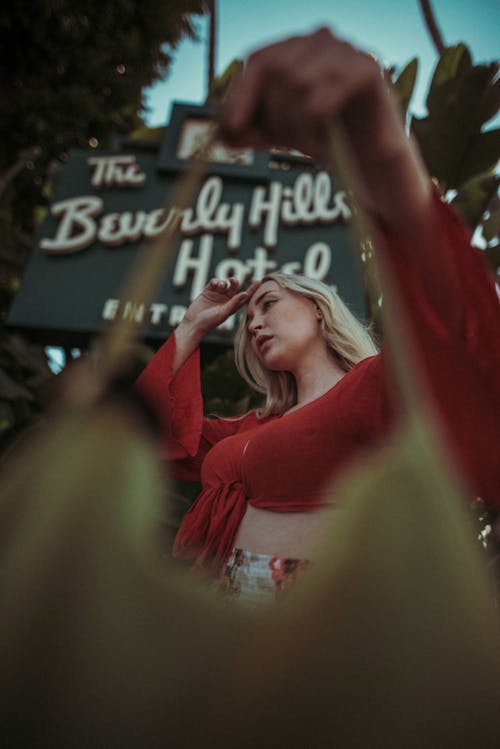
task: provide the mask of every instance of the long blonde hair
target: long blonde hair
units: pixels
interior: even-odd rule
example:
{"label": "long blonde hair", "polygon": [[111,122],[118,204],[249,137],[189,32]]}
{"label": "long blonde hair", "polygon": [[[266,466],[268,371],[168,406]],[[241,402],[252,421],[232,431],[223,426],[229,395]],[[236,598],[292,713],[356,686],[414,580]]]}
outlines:
{"label": "long blonde hair", "polygon": [[[338,295],[326,284],[301,275],[293,275],[274,272],[265,276],[262,282],[270,280],[274,281],[283,288],[302,295],[314,301],[321,311],[322,317],[320,323],[322,334],[330,351],[343,369],[347,372],[364,359],[377,353],[378,349],[367,327],[357,319]],[[256,391],[266,395],[265,405],[258,413],[259,418],[283,413],[296,404],[297,397],[295,380],[291,373],[284,371],[274,371],[264,368],[251,345],[251,339],[248,333],[246,313],[241,318],[235,339],[235,360],[237,369],[246,382]]]}

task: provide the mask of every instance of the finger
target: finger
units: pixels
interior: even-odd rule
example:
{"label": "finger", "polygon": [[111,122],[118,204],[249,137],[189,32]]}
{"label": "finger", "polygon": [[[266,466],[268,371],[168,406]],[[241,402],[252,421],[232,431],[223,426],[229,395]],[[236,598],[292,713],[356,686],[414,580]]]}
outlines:
{"label": "finger", "polygon": [[255,282],[251,284],[251,286],[247,289],[245,293],[247,294],[248,298],[248,300],[252,297],[255,292],[259,287],[261,285],[261,281],[255,281]]}
{"label": "finger", "polygon": [[378,67],[372,57],[333,35],[330,30],[323,28],[308,36],[292,38],[260,50],[249,58],[247,68],[235,95],[231,117],[238,117],[234,112],[237,108],[242,119],[237,128],[226,133],[230,144],[257,148],[267,148],[273,145],[297,148],[315,158],[323,159],[327,128],[324,124],[331,123],[338,116],[353,112],[355,121],[364,123],[369,118],[358,115],[360,106],[353,106],[356,100],[368,109],[373,109],[373,100],[378,88],[374,83],[379,76]]}
{"label": "finger", "polygon": [[233,286],[230,280],[219,279],[217,278],[212,278],[208,285],[211,291],[215,291],[221,293],[227,293],[233,290]]}
{"label": "finger", "polygon": [[264,89],[260,94],[259,109],[255,111],[251,125],[272,143],[278,145],[296,146],[304,140],[309,124],[303,117],[302,104],[312,89],[318,87],[317,63],[318,53],[315,42],[316,37],[322,36],[319,32],[311,37],[293,39],[290,44],[279,51],[280,57],[272,60],[268,63],[268,72]]}
{"label": "finger", "polygon": [[235,277],[231,277],[227,279],[228,285],[229,283],[229,289],[227,289],[233,293],[234,293],[238,291],[240,287],[240,283]]}
{"label": "finger", "polygon": [[264,81],[264,68],[255,60],[250,62],[238,81],[223,112],[221,123],[221,128],[222,134],[235,135],[248,129],[248,124],[252,121],[254,112]]}
{"label": "finger", "polygon": [[338,39],[325,30],[321,30],[316,36],[318,43],[308,48],[310,54],[304,58],[300,69],[295,74],[300,83],[303,93],[300,107],[292,107],[289,102],[287,106],[287,138],[295,141],[295,147],[314,157],[323,154],[328,123],[333,122],[347,104],[359,85],[358,57],[359,53],[348,43]]}
{"label": "finger", "polygon": [[269,147],[277,145],[275,139],[271,139],[263,134],[259,125],[256,123],[246,130],[237,133],[229,132],[222,133],[222,140],[229,146],[236,148],[249,148],[255,151],[262,150],[267,150]]}
{"label": "finger", "polygon": [[311,69],[311,75],[317,74],[319,70],[324,70],[324,76],[328,75],[329,86],[311,88],[309,99],[304,104],[306,114],[310,120],[317,123],[321,121],[331,121],[334,117],[339,116],[362,94],[366,100],[362,103],[368,112],[368,97],[373,96],[372,92],[377,92],[381,79],[379,67],[371,56],[355,50],[346,43],[342,43],[341,49],[337,49],[337,57],[331,55],[319,62],[319,68],[315,71]]}
{"label": "finger", "polygon": [[249,301],[249,295],[248,291],[244,291],[237,294],[228,301],[226,308],[229,316],[233,314],[241,307]]}
{"label": "finger", "polygon": [[266,88],[270,76],[279,78],[288,75],[290,65],[297,59],[300,46],[303,42],[303,37],[292,37],[267,46],[251,54],[248,58],[243,72],[237,80],[222,115],[221,126],[223,134],[227,132],[228,136],[249,130],[260,106],[260,100],[262,93]]}

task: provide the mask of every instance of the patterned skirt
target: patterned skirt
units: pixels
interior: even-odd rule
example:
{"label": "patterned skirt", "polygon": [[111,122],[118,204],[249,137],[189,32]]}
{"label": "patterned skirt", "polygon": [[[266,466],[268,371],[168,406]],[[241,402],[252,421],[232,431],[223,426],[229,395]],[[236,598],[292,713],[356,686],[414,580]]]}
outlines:
{"label": "patterned skirt", "polygon": [[311,564],[308,560],[296,559],[261,554],[234,548],[218,580],[216,593],[226,601],[236,601],[248,607],[255,607],[263,603],[282,599],[293,585],[298,576],[302,574]]}

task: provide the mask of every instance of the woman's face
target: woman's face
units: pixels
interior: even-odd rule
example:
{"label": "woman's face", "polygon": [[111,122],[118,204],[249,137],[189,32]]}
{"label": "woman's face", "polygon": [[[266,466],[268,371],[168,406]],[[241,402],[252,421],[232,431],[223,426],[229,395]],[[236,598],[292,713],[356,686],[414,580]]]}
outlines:
{"label": "woman's face", "polygon": [[275,371],[294,371],[303,359],[320,345],[325,345],[319,326],[320,313],[314,302],[305,296],[281,287],[275,280],[267,280],[260,285],[251,298],[247,310],[247,329],[253,349],[264,366]]}

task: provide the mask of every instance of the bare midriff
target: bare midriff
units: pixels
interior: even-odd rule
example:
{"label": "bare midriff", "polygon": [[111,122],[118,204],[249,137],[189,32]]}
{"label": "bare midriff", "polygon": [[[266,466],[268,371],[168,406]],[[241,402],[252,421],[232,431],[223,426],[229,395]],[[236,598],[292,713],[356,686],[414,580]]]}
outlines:
{"label": "bare midriff", "polygon": [[321,544],[325,530],[330,522],[334,505],[322,507],[309,512],[283,513],[260,509],[247,504],[247,510],[241,522],[235,538],[234,547],[243,549],[257,553],[296,559],[306,559],[314,561],[317,550]]}

